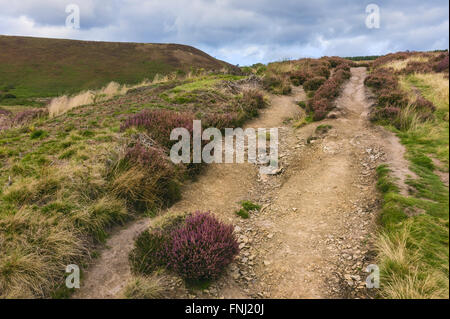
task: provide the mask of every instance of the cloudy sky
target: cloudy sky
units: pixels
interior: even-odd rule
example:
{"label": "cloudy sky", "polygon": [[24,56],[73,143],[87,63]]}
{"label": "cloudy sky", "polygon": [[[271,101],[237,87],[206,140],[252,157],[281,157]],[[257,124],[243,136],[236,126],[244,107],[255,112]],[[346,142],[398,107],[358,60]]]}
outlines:
{"label": "cloudy sky", "polygon": [[[110,41],[179,43],[195,46],[218,58],[234,64],[246,65],[258,62],[269,62],[287,58],[316,57],[327,55],[351,56],[381,54],[404,50],[420,50],[447,49],[449,45],[449,29],[448,0],[429,1],[417,0],[366,1],[356,0],[67,0],[0,0],[0,34],[11,35]],[[74,3],[80,8],[80,29],[66,27],[66,6]],[[367,17],[366,6],[372,3],[379,7],[380,28],[367,28],[366,23]]]}

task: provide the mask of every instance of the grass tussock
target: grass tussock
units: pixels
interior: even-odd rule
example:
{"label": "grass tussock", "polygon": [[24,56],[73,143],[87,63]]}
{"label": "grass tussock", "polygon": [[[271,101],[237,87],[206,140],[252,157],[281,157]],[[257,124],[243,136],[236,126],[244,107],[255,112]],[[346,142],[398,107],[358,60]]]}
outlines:
{"label": "grass tussock", "polygon": [[[381,291],[381,296],[386,298],[401,299],[445,299],[449,298],[448,272],[448,265],[441,269],[437,269],[424,262],[421,258],[430,252],[425,251],[428,247],[413,233],[417,227],[411,219],[403,224],[394,232],[390,231],[386,231],[382,233],[377,243],[378,255],[382,271],[381,274],[381,280],[384,284]],[[445,226],[441,225],[433,225],[432,227],[440,228],[440,233],[445,232]],[[442,259],[448,258],[448,254],[444,254],[438,257]]]}
{"label": "grass tussock", "polygon": [[73,96],[69,96],[65,95],[52,99],[50,103],[47,108],[49,113],[50,117],[58,116],[76,107],[83,105],[95,104],[99,102],[105,101],[117,96],[126,94],[129,90],[136,89],[142,87],[149,86],[150,84],[149,80],[144,80],[144,81],[136,85],[129,86],[125,85],[121,85],[115,82],[111,82],[106,86],[99,90],[89,90],[78,94]]}
{"label": "grass tussock", "polygon": [[65,275],[64,270],[67,265],[87,255],[86,246],[79,231],[66,217],[58,220],[46,218],[35,212],[29,207],[24,207],[17,214],[0,218],[0,245],[1,249],[0,262],[0,298],[30,298],[38,296],[42,297],[47,296],[47,292],[61,283]]}
{"label": "grass tussock", "polygon": [[165,291],[164,286],[164,282],[165,278],[157,275],[153,275],[151,276],[137,276],[132,279],[127,285],[124,289],[123,294],[125,298],[130,299],[159,299],[164,298]]}

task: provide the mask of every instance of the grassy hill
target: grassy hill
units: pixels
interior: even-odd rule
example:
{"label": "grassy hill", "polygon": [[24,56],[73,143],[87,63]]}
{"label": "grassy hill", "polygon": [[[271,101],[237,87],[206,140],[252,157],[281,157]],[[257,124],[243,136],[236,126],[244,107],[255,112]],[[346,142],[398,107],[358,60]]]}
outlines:
{"label": "grassy hill", "polygon": [[152,79],[157,73],[162,75],[174,72],[184,73],[194,69],[219,70],[223,68],[235,68],[231,65],[216,59],[201,51],[190,46],[174,44],[152,44],[82,41],[10,36],[0,36],[0,93],[14,95],[18,98],[47,97],[73,93],[83,90],[100,88],[112,81],[124,84],[133,84],[146,79]]}

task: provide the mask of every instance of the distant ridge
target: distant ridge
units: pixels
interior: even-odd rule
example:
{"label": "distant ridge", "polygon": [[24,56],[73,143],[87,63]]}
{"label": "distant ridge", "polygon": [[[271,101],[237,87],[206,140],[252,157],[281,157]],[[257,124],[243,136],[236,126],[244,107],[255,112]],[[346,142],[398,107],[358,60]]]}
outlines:
{"label": "distant ridge", "polygon": [[82,90],[99,88],[112,81],[121,83],[133,84],[146,79],[153,79],[156,73],[162,75],[174,72],[187,72],[193,69],[219,70],[225,68],[235,68],[234,66],[214,58],[202,51],[190,46],[177,44],[156,44],[85,41],[58,39],[11,36],[0,36],[0,91],[5,87],[10,87],[9,92],[19,97],[45,97],[77,92]]}

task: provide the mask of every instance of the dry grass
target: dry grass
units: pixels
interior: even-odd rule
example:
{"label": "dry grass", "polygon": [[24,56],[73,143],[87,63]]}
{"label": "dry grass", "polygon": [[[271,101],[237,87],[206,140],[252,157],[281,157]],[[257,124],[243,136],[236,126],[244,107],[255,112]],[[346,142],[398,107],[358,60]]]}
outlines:
{"label": "dry grass", "polygon": [[[163,75],[157,73],[154,77],[152,81],[147,80],[147,79],[135,85],[121,85],[115,82],[111,82],[106,86],[99,90],[88,90],[72,96],[65,95],[52,99],[48,107],[50,117],[54,117],[63,114],[72,109],[79,106],[102,102],[106,101],[114,97],[124,95],[129,91],[133,89],[139,88],[161,83],[166,83],[177,79],[182,80],[191,79],[195,80],[203,77],[207,74],[205,70],[201,70],[195,72],[191,71],[186,74],[181,76],[175,72]],[[226,74],[229,70],[223,69],[219,72]]]}
{"label": "dry grass", "polygon": [[87,254],[86,247],[79,232],[69,220],[64,218],[56,219],[50,219],[35,213],[30,207],[24,207],[16,214],[0,219],[0,246],[2,253],[0,257],[0,298],[19,298],[46,297],[48,291],[60,283],[64,277],[65,266]]}
{"label": "dry grass", "polygon": [[[411,228],[412,220],[400,226],[402,227],[396,232],[386,232],[381,235],[377,244],[378,256],[383,272],[381,275],[381,282],[382,288],[381,293],[383,298],[404,299],[424,299],[449,298],[449,291],[448,278],[445,273],[440,271],[431,269],[423,266],[419,254],[415,251],[410,249],[412,237],[411,234]],[[383,285],[384,281],[388,284]]]}
{"label": "dry grass", "polygon": [[422,121],[419,115],[411,104],[408,105],[408,106],[402,109],[396,119],[398,123],[398,128],[404,131],[416,131],[421,123],[422,125],[423,123],[423,119]]}
{"label": "dry grass", "polygon": [[422,62],[424,63],[429,61],[431,57],[428,56],[424,56],[420,55],[422,56],[413,56],[403,60],[396,60],[386,63],[381,67],[392,68],[396,71],[400,71],[406,68],[407,64],[410,62]]}
{"label": "dry grass", "polygon": [[432,92],[426,96],[438,109],[449,110],[449,82],[448,78],[445,78],[445,73],[417,73],[413,76],[423,82],[428,87],[432,88]]}
{"label": "dry grass", "polygon": [[[125,85],[121,85],[115,82],[111,82],[105,87],[99,90],[93,91],[91,90],[85,91],[73,96],[68,96],[66,95],[52,99],[48,107],[50,117],[54,117],[62,114],[76,107],[105,101],[117,96],[126,94],[129,90],[150,85],[149,80],[146,80],[136,85],[129,86]],[[166,76],[158,80],[155,75],[156,82],[152,83],[158,83],[170,79]]]}
{"label": "dry grass", "polygon": [[151,276],[138,276],[133,278],[127,285],[124,289],[123,294],[125,298],[132,299],[160,299],[164,297],[164,277],[156,275]]}

